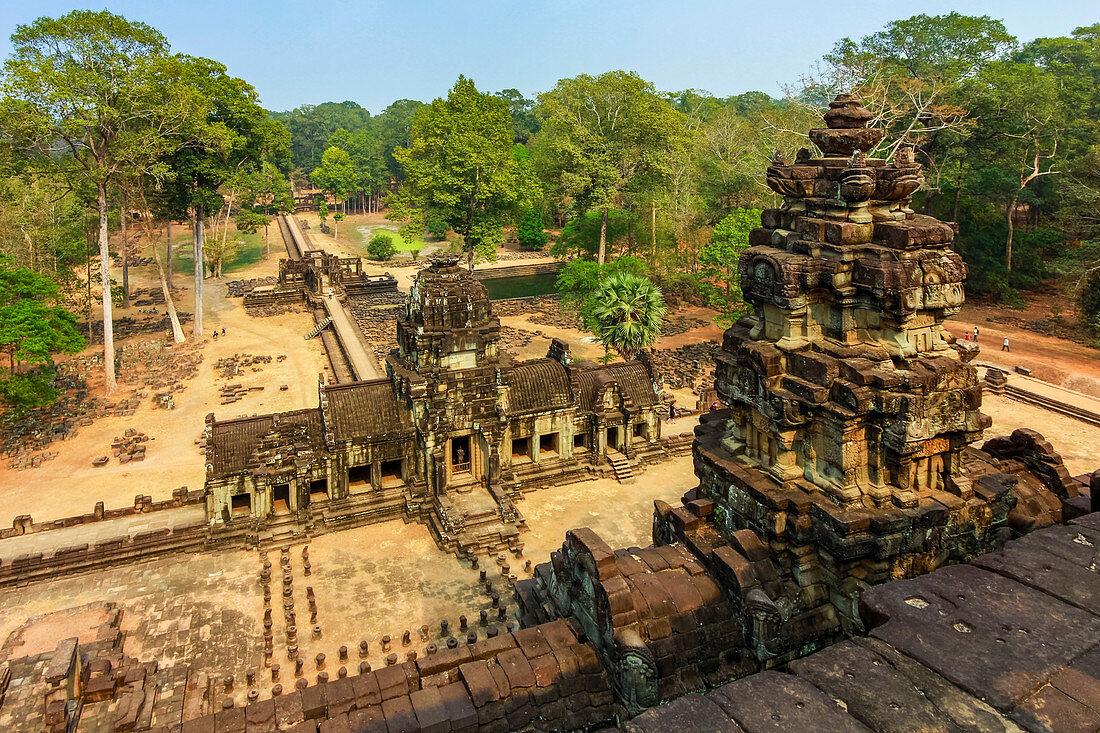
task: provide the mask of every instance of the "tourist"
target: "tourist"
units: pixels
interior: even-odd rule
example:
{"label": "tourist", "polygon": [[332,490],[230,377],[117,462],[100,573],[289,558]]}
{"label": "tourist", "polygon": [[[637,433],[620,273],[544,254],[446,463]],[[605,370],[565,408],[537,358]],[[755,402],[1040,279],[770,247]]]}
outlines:
{"label": "tourist", "polygon": [[226,332],[224,326],[221,330],[221,335],[224,336],[225,336]]}
{"label": "tourist", "polygon": [[717,401],[715,401],[711,403],[710,408],[710,412],[713,412],[718,410],[719,406]]}
{"label": "tourist", "polygon": [[216,340],[217,340],[218,336],[218,330],[216,329],[214,329],[213,334],[213,339]]}
{"label": "tourist", "polygon": [[977,342],[979,333],[979,328],[975,325],[974,331],[973,338],[974,336],[974,341]]}
{"label": "tourist", "polygon": [[1009,338],[1006,336],[1003,341],[1001,351],[1006,351],[1010,352],[1010,347]]}
{"label": "tourist", "polygon": [[676,416],[676,412],[675,401],[669,403],[669,411],[667,419],[667,423],[673,423]]}

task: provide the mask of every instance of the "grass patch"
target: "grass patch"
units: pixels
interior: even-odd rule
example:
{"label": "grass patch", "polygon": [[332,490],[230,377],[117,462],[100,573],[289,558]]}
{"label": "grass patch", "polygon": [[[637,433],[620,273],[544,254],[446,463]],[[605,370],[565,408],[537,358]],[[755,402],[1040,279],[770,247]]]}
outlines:
{"label": "grass patch", "polygon": [[[266,253],[266,247],[262,230],[254,234],[245,233],[234,230],[229,236],[234,240],[243,243],[223,262],[222,269],[223,274],[228,274],[251,267],[261,261]],[[186,230],[172,237],[173,253],[172,271],[177,274],[193,274],[194,267],[191,232]],[[273,256],[278,256],[279,252],[274,249],[276,243],[272,241]]]}

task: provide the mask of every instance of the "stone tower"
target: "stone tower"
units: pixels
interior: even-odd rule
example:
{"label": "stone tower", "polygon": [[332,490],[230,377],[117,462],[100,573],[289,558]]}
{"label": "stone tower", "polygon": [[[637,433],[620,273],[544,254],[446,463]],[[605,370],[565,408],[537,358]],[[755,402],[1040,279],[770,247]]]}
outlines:
{"label": "stone tower", "polygon": [[898,147],[889,161],[865,156],[882,139],[883,130],[865,127],[871,115],[853,96],[839,95],[824,117],[828,128],[811,130],[810,137],[825,154],[817,159],[803,148],[792,165],[777,156],[767,171],[767,185],[784,197],[780,208],[766,210],[739,264],[742,290],[752,313],[727,332],[717,375],[717,390],[732,411],[721,442],[743,463],[779,482],[806,481],[839,505],[916,507],[918,497],[940,490],[967,499],[972,491],[961,467],[962,449],[980,438],[990,420],[980,413],[981,390],[975,370],[966,363],[977,352],[955,343],[942,324],[961,307],[966,266],[950,247],[954,234],[952,226],[909,209],[910,196],[924,180],[910,148]]}
{"label": "stone tower", "polygon": [[[780,208],[766,210],[739,262],[742,290],[751,311],[726,332],[716,371],[716,389],[728,409],[703,417],[693,448],[700,484],[680,510],[658,501],[654,527],[655,542],[688,542],[743,594],[747,618],[756,618],[752,643],[760,660],[799,653],[861,626],[855,607],[862,589],[885,580],[917,574],[994,549],[1006,532],[1015,481],[970,448],[991,421],[980,412],[982,390],[976,372],[968,363],[977,348],[956,342],[943,325],[961,306],[966,266],[951,248],[954,227],[909,209],[910,195],[922,184],[921,170],[909,148],[899,146],[888,160],[866,156],[884,134],[866,126],[871,116],[855,97],[840,95],[825,115],[827,127],[809,131],[822,156],[801,150],[792,164],[777,155],[767,172],[767,184],[783,197]],[[719,557],[706,554],[716,546],[748,547],[754,543],[769,549],[766,560],[747,550]],[[687,518],[694,511],[704,511],[705,521],[695,530]],[[747,575],[736,569],[741,560],[761,566]]]}
{"label": "stone tower", "polygon": [[493,315],[487,289],[458,265],[459,255],[440,255],[431,258],[431,265],[417,275],[406,304],[406,312],[397,320],[397,336],[400,360],[410,370],[425,376],[438,374],[442,371],[497,365],[500,333],[499,318]]}

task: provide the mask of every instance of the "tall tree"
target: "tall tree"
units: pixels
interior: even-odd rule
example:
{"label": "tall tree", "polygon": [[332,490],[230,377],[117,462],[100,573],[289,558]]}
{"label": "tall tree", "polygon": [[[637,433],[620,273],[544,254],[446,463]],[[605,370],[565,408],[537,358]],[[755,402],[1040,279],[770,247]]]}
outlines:
{"label": "tall tree", "polygon": [[[313,170],[310,176],[312,182],[326,192],[332,195],[339,205],[356,187],[357,178],[350,154],[336,146],[331,146],[323,153],[321,166]],[[334,236],[338,236],[338,225]]]}
{"label": "tall tree", "polygon": [[[191,218],[192,224],[195,290],[193,333],[200,338],[203,333],[203,282],[208,258],[204,249],[206,220],[209,214],[222,214],[222,232],[228,227],[228,215],[234,200],[242,195],[249,175],[261,168],[264,159],[275,160],[286,159],[290,140],[289,133],[280,122],[270,119],[260,105],[256,92],[247,82],[229,75],[221,63],[200,57],[180,56],[175,59],[179,79],[206,100],[203,116],[182,132],[174,152],[162,162],[173,171],[173,176],[150,201],[161,215],[171,219]],[[212,271],[219,271],[224,251],[213,251]]]}
{"label": "tall tree", "polygon": [[114,177],[123,173],[163,174],[160,157],[170,149],[176,134],[203,108],[202,100],[174,77],[165,38],[152,27],[110,13],[78,10],[56,19],[42,17],[31,24],[18,26],[11,37],[13,52],[4,65],[3,96],[3,125],[14,139],[39,151],[41,164],[68,178],[74,187],[87,184],[95,187],[99,227],[100,268],[104,327],[104,358],[107,393],[116,390],[108,233],[108,187]]}
{"label": "tall tree", "polygon": [[430,215],[438,217],[463,238],[472,272],[476,251],[488,256],[502,239],[503,226],[513,220],[516,209],[532,204],[538,187],[528,165],[514,156],[511,118],[503,101],[492,95],[479,92],[471,80],[461,75],[446,99],[436,99],[417,113],[411,130],[409,147],[395,149],[395,157],[405,171],[406,183],[390,201],[390,217],[409,222],[417,234],[422,232]]}
{"label": "tall tree", "polygon": [[670,173],[668,161],[673,150],[685,142],[683,117],[646,81],[633,72],[613,71],[595,77],[584,75],[559,81],[554,89],[539,96],[537,114],[543,126],[540,134],[544,176],[562,197],[569,200],[574,215],[600,210],[603,221],[598,260],[602,264],[606,259],[606,218],[611,207],[624,208],[628,188],[646,178],[667,179]]}

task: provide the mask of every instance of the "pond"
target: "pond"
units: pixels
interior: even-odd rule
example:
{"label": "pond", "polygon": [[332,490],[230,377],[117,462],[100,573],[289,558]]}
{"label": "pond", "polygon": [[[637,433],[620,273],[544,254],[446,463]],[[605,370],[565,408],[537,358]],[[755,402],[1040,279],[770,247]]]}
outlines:
{"label": "pond", "polygon": [[496,300],[549,294],[557,292],[556,286],[557,274],[546,274],[504,277],[487,279],[480,281],[486,286],[491,300]]}

